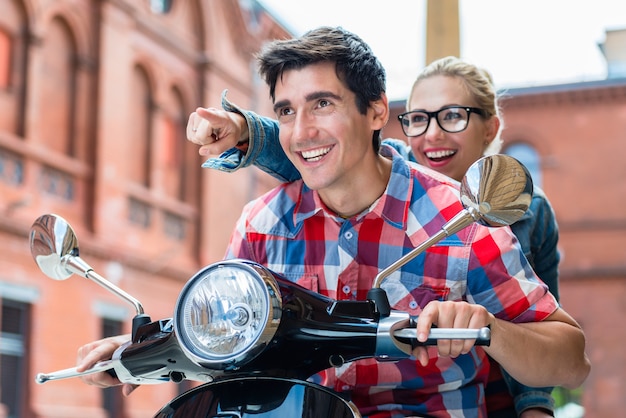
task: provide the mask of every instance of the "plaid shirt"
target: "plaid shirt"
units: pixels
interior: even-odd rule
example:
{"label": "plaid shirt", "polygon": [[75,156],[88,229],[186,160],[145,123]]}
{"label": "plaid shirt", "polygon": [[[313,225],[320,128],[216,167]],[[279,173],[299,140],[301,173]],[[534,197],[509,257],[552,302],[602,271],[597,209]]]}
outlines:
{"label": "plaid shirt", "polygon": [[[432,235],[462,209],[457,184],[440,174],[404,160],[391,148],[383,147],[380,153],[393,159],[391,177],[384,194],[365,211],[349,219],[341,219],[326,207],[317,194],[300,181],[281,185],[246,206],[231,239],[226,258],[245,258],[260,263],[309,289],[339,300],[363,300],[378,273]],[[417,316],[430,300],[455,300],[481,304],[498,318],[515,322],[541,321],[557,309],[556,300],[536,277],[509,227],[491,228],[473,224],[430,248],[384,280],[382,286],[386,291],[393,309],[405,311]],[[484,391],[489,366],[485,352],[479,347],[454,359],[436,356],[436,347],[431,347],[431,363],[424,368],[413,359],[380,363],[373,359],[360,360],[322,373],[322,383],[339,391],[347,391],[364,416],[391,417],[425,414],[432,416],[485,416]]]}

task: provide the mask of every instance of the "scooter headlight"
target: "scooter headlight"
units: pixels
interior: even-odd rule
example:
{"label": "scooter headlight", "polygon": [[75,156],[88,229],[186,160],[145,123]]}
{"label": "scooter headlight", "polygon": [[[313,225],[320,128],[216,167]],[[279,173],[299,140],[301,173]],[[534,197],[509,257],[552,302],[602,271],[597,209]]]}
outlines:
{"label": "scooter headlight", "polygon": [[259,265],[245,260],[229,260],[211,265],[200,271],[188,281],[180,295],[176,305],[174,327],[183,349],[189,358],[206,367],[217,369],[235,369],[249,361],[257,355],[273,337],[280,321],[282,304],[276,281],[270,271]]}

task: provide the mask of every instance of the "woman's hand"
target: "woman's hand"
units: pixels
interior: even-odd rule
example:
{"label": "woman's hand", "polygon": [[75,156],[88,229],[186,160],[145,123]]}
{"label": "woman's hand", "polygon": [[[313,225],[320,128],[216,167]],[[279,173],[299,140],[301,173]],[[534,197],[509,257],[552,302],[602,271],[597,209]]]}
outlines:
{"label": "woman's hand", "polygon": [[539,409],[535,408],[533,409],[529,409],[525,410],[520,414],[519,418],[551,418],[554,416],[543,409]]}
{"label": "woman's hand", "polygon": [[245,118],[240,114],[212,108],[198,108],[196,111],[190,114],[186,130],[187,139],[191,142],[200,146],[199,150],[199,154],[204,156],[211,155],[218,155],[231,148],[239,146],[247,145],[248,135],[248,129]]}
{"label": "woman's hand", "polygon": [[[82,372],[94,366],[97,362],[111,359],[112,356],[116,349],[130,340],[130,335],[122,335],[111,337],[89,343],[84,345],[78,349],[76,371]],[[81,376],[80,379],[86,384],[103,388],[120,385],[120,381],[107,372],[101,372]],[[124,384],[122,391],[126,397],[138,386],[130,384]]]}

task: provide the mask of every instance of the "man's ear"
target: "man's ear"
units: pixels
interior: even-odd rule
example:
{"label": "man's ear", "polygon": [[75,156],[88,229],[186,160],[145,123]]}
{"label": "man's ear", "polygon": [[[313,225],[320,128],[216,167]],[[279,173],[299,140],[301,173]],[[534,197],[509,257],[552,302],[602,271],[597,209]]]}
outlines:
{"label": "man's ear", "polygon": [[385,93],[383,92],[378,100],[370,102],[370,106],[373,110],[372,115],[372,130],[379,130],[383,128],[387,123],[389,119],[390,112],[388,103],[388,99]]}

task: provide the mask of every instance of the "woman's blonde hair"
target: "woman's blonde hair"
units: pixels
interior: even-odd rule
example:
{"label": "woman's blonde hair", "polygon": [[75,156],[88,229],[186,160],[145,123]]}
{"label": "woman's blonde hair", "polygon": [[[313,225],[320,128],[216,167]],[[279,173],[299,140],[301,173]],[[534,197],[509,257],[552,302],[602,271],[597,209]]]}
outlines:
{"label": "woman's blonde hair", "polygon": [[[434,61],[422,70],[415,81],[412,87],[411,92],[407,100],[407,112],[409,109],[411,99],[419,82],[430,77],[438,75],[460,78],[466,87],[468,92],[474,100],[477,106],[485,111],[489,117],[497,116],[500,119],[500,110],[498,104],[498,98],[496,90],[494,86],[491,74],[487,71],[459,58],[453,56],[449,56]],[[500,152],[502,142],[500,138],[500,134],[503,124],[501,119],[500,127],[494,138],[484,151],[484,155],[494,154]]]}

